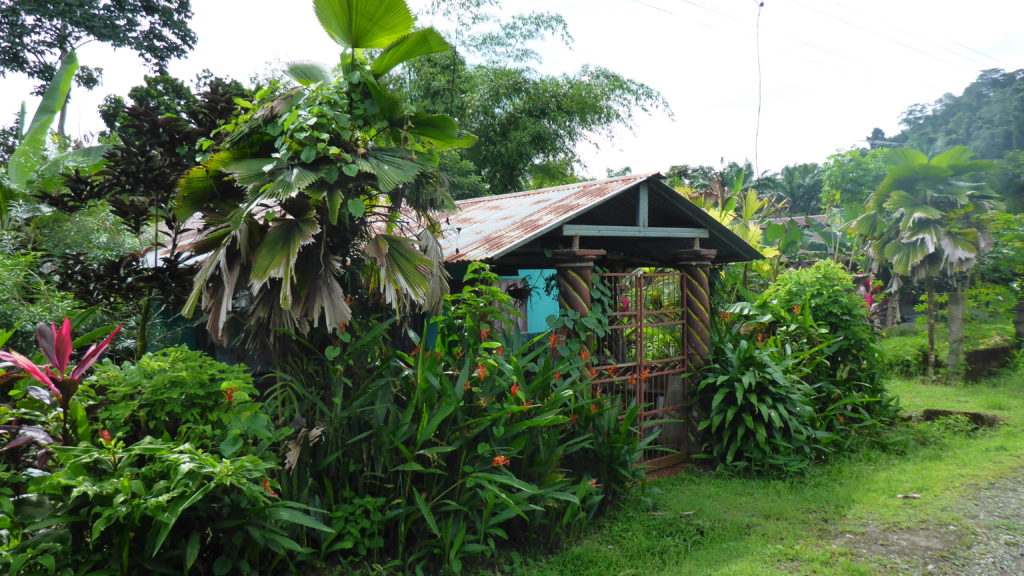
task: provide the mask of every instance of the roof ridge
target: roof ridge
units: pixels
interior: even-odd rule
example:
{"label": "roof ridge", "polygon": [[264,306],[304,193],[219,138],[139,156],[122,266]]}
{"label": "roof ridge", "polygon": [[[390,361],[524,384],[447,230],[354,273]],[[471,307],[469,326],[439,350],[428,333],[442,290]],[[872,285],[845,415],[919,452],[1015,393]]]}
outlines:
{"label": "roof ridge", "polygon": [[575,187],[587,186],[610,182],[618,180],[645,180],[660,173],[655,171],[646,173],[634,174],[596,180],[583,181],[544,188],[471,198],[457,201],[457,205],[469,204],[484,201],[489,201],[501,198],[518,198],[537,194],[546,193],[562,189],[569,189]]}

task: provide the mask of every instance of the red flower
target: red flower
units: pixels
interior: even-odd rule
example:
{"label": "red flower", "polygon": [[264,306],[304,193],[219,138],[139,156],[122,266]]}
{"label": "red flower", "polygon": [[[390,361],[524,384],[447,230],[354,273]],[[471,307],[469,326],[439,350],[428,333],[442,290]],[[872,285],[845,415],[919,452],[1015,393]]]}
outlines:
{"label": "red flower", "polygon": [[232,404],[233,399],[238,388],[233,388],[228,388],[222,392],[225,397],[228,404]]}
{"label": "red flower", "polygon": [[630,308],[630,300],[628,296],[623,296],[619,298],[620,309],[627,312]]}
{"label": "red flower", "polygon": [[580,357],[584,362],[588,361],[588,360],[590,356],[589,351],[585,348],[583,348],[580,353]]}
{"label": "red flower", "polygon": [[757,336],[757,338],[758,342],[763,343],[765,339],[765,337],[764,333],[759,333]]}
{"label": "red flower", "polygon": [[569,417],[569,421],[567,422],[567,426],[571,426],[575,424],[578,421],[579,417],[576,413],[574,413]]}
{"label": "red flower", "polygon": [[845,421],[844,415],[840,414],[838,418],[838,420],[841,424],[842,423]]}
{"label": "red flower", "polygon": [[517,396],[519,392],[520,388],[518,384],[514,383],[511,388],[511,395],[513,396]]}
{"label": "red flower", "polygon": [[603,485],[599,483],[596,478],[592,478],[588,483],[589,486],[593,488],[598,488],[602,486]]}
{"label": "red flower", "polygon": [[501,467],[506,466],[510,463],[510,459],[503,455],[498,455],[493,458],[492,463],[493,467]]}
{"label": "red flower", "polygon": [[495,353],[499,356],[502,356],[503,352],[503,348],[504,347],[500,346],[496,349]]}
{"label": "red flower", "polygon": [[645,369],[641,371],[640,378],[641,382],[645,382],[649,376],[650,372],[649,369]]}
{"label": "red flower", "polygon": [[559,382],[561,379],[561,373],[560,371],[556,371],[553,379],[555,382]]}
{"label": "red flower", "polygon": [[484,328],[480,330],[480,336],[481,340],[486,340],[489,338],[491,330]]}
{"label": "red flower", "polygon": [[598,372],[596,368],[590,368],[589,373],[591,379],[593,379],[597,377]]}
{"label": "red flower", "polygon": [[591,405],[591,412],[593,413],[597,413],[599,410],[599,406],[596,404],[598,403],[595,403]]}
{"label": "red flower", "polygon": [[486,365],[478,364],[475,370],[475,375],[481,380],[485,379],[487,375],[487,369]]}
{"label": "red flower", "polygon": [[618,368],[616,365],[612,365],[607,368],[607,371],[610,377],[614,377],[616,374]]}
{"label": "red flower", "polygon": [[549,336],[549,340],[551,350],[555,349],[558,343],[558,334],[555,332],[552,332]]}
{"label": "red flower", "polygon": [[110,442],[111,440],[111,435],[108,429],[103,429],[98,432],[99,437],[102,441],[106,442]]}
{"label": "red flower", "polygon": [[536,405],[534,402],[530,401],[523,403],[523,406],[527,408],[532,407]]}
{"label": "red flower", "polygon": [[800,306],[798,305],[794,305],[792,308],[792,312],[796,314],[799,314],[800,312]]}

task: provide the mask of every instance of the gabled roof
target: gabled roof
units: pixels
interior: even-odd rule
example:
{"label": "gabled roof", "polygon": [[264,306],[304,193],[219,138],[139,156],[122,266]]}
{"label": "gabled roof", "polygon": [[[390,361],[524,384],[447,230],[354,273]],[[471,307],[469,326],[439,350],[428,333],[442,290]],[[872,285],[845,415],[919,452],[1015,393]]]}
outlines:
{"label": "gabled roof", "polygon": [[[442,216],[442,245],[447,263],[479,261],[520,266],[541,265],[546,261],[547,249],[566,248],[572,240],[563,230],[564,225],[574,225],[615,229],[637,225],[643,205],[648,207],[643,222],[652,226],[652,230],[685,229],[706,229],[706,237],[699,240],[700,247],[718,249],[716,261],[722,263],[762,259],[760,253],[700,208],[666,185],[660,173],[647,173],[522,192],[458,201],[459,211]],[[636,265],[673,264],[675,251],[695,247],[693,238],[644,237],[604,235],[579,238],[581,248],[598,248],[607,250],[610,257],[633,261]]]}

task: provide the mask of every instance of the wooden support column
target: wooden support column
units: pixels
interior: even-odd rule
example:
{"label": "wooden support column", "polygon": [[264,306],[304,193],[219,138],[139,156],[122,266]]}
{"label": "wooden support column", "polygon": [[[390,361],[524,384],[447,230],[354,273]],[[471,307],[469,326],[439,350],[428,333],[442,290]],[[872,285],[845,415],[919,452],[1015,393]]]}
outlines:
{"label": "wooden support column", "polygon": [[[716,255],[716,250],[696,248],[677,252],[678,267],[681,273],[681,291],[682,305],[685,323],[683,327],[684,355],[686,359],[686,372],[692,375],[708,362],[711,352],[710,266]],[[685,430],[682,434],[680,450],[687,455],[692,454],[696,448],[694,439],[697,424],[693,411],[679,415],[684,421]],[[692,400],[692,390],[697,382],[694,376],[682,379],[681,405],[688,406]]]}
{"label": "wooden support column", "polygon": [[575,311],[584,316],[588,314],[592,305],[591,290],[593,283],[594,261],[605,255],[605,250],[565,249],[554,251],[555,267],[557,273],[558,297],[560,308]]}

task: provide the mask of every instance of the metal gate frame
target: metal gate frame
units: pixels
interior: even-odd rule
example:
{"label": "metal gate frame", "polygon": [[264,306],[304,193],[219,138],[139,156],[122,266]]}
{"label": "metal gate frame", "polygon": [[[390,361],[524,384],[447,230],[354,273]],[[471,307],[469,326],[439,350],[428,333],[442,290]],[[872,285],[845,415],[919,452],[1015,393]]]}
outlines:
{"label": "metal gate frame", "polygon": [[655,433],[659,437],[644,451],[643,460],[647,469],[655,469],[675,464],[684,459],[689,446],[688,427],[682,422],[666,424],[665,419],[679,419],[682,415],[690,392],[686,376],[690,365],[687,354],[689,348],[686,312],[688,303],[687,276],[679,272],[654,272],[650,273],[604,273],[597,275],[609,290],[609,334],[597,342],[595,365],[596,376],[592,381],[593,393],[600,396],[617,397],[625,406],[634,401],[641,406],[637,425],[641,438]]}

